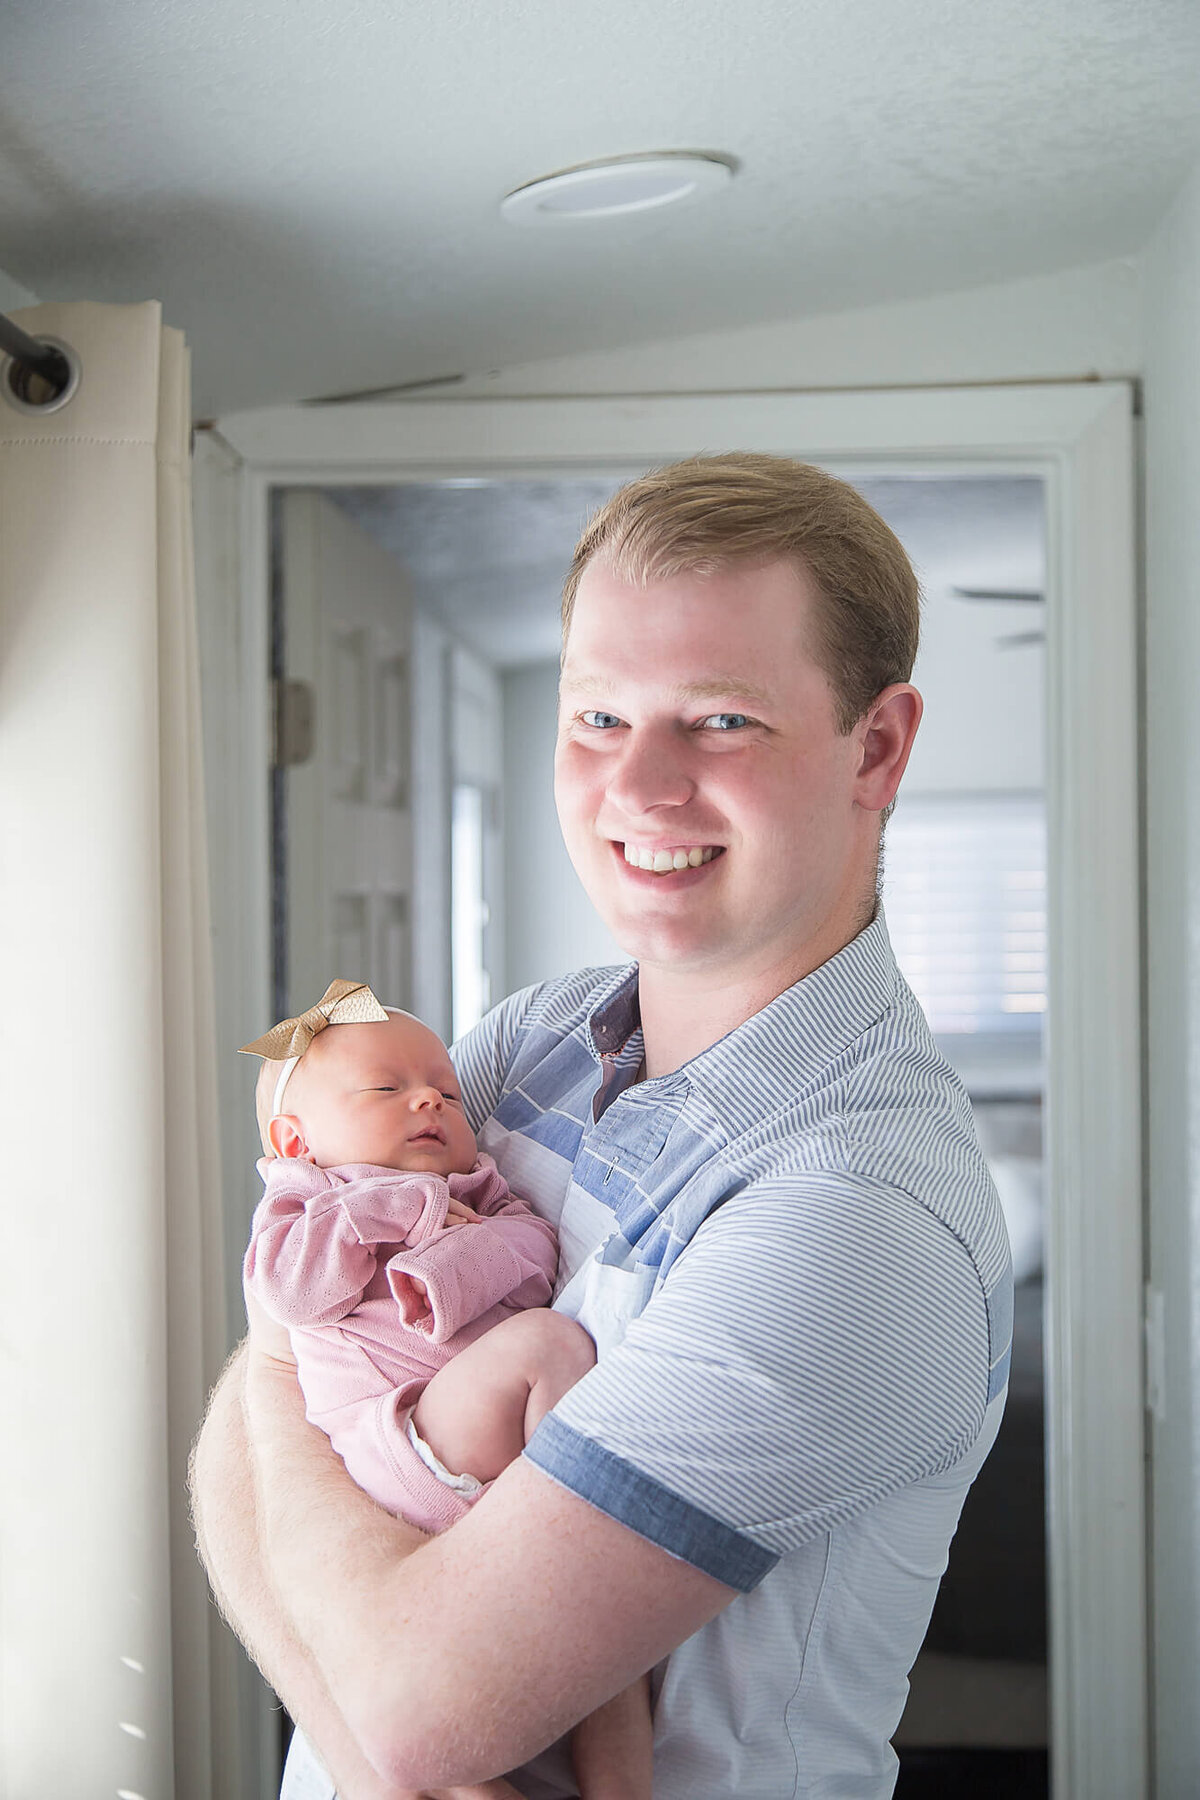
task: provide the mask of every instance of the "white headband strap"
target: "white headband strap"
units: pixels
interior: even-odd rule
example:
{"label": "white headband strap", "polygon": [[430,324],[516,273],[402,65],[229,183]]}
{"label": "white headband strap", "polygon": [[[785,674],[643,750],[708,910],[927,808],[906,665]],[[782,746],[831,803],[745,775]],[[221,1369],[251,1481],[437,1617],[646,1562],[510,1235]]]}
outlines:
{"label": "white headband strap", "polygon": [[282,1102],[285,1089],[294,1070],[301,1059],[299,1056],[292,1056],[284,1061],[275,1087],[272,1105],[272,1117],[278,1116],[282,1110]]}

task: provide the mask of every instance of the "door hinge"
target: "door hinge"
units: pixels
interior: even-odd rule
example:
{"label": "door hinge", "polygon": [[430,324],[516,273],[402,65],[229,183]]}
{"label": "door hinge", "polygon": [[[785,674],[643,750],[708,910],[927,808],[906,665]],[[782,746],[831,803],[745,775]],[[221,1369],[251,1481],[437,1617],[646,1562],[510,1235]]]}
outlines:
{"label": "door hinge", "polygon": [[273,728],[272,767],[285,768],[300,765],[311,759],[314,748],[315,693],[311,683],[299,680],[276,679],[272,682],[273,702]]}
{"label": "door hinge", "polygon": [[1145,1406],[1157,1424],[1165,1422],[1166,1411],[1165,1297],[1162,1291],[1148,1283],[1145,1289],[1144,1332],[1145,1336]]}

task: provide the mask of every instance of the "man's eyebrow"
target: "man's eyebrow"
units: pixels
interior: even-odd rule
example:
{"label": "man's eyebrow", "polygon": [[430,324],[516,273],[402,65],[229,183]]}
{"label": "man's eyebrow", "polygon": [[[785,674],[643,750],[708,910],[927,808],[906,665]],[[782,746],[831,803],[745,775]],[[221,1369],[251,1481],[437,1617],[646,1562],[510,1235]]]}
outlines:
{"label": "man's eyebrow", "polygon": [[702,681],[680,685],[672,691],[680,701],[692,701],[735,698],[766,706],[771,704],[773,697],[765,690],[750,682],[734,677],[716,676]]}
{"label": "man's eyebrow", "polygon": [[608,678],[597,675],[591,675],[584,671],[577,671],[568,666],[561,673],[559,686],[561,691],[583,691],[602,697],[611,697],[615,690],[615,684]]}
{"label": "man's eyebrow", "polygon": [[[765,690],[741,677],[717,675],[700,681],[678,684],[670,690],[672,699],[679,703],[718,699],[737,699],[764,706],[770,705],[774,698]],[[618,686],[609,677],[568,670],[563,673],[560,683],[560,692],[582,692],[598,698],[613,698],[619,693]]]}

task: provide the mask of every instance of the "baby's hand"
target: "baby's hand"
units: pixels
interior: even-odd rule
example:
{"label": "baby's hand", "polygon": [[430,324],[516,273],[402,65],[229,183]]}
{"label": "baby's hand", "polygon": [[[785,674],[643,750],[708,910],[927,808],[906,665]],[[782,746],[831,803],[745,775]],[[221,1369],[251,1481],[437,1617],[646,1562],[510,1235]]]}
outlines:
{"label": "baby's hand", "polygon": [[390,1284],[404,1324],[410,1326],[429,1318],[431,1314],[426,1285],[420,1279],[405,1272],[392,1270]]}
{"label": "baby's hand", "polygon": [[480,1216],[461,1199],[450,1197],[444,1223],[446,1227],[468,1223],[481,1223]]}

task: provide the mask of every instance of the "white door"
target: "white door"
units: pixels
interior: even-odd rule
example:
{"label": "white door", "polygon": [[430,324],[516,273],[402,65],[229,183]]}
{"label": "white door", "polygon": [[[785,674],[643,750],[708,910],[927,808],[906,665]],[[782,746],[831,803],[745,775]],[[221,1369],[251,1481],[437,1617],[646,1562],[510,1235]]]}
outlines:
{"label": "white door", "polygon": [[286,767],[275,842],[286,866],[284,1003],[291,1013],[315,1003],[333,978],[365,980],[384,1003],[409,1007],[412,993],[411,646],[411,598],[402,568],[329,499],[314,490],[284,490],[279,496],[278,554],[282,596],[283,668],[287,683],[304,682],[311,691],[312,743],[307,759]]}

